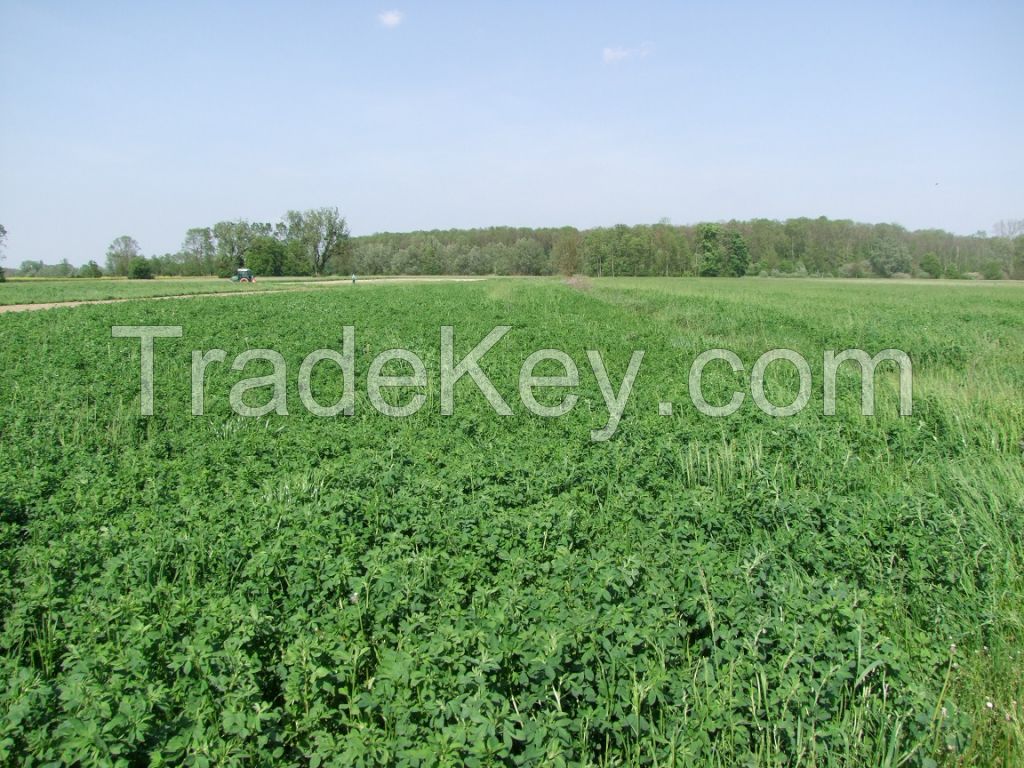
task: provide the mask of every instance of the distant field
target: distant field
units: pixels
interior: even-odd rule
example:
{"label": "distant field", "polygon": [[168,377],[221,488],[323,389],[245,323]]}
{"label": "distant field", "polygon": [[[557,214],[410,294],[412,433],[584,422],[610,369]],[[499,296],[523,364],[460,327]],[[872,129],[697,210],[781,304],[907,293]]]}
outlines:
{"label": "distant field", "polygon": [[[1024,286],[760,280],[609,279],[584,281],[522,280],[274,293],[247,299],[128,303],[0,316],[0,763],[33,753],[40,764],[739,766],[1008,766],[1024,764]],[[859,415],[860,381],[850,369],[840,377],[838,415],[822,415],[822,352],[848,348],[905,350],[914,362],[914,414],[898,417],[895,374],[880,371],[877,417]],[[316,417],[305,411],[295,384],[301,360],[317,347],[340,348],[343,325],[355,325],[356,404],[353,417]],[[750,402],[748,371],[760,354],[780,346],[804,355],[814,375],[810,406],[792,418],[769,417]],[[580,368],[579,401],[569,415],[551,419],[528,414],[515,389],[523,360],[542,347],[563,349]],[[402,346],[421,356],[428,376],[427,402],[409,418],[386,418],[371,407],[365,382],[373,355]],[[455,414],[439,414],[439,326],[455,325],[457,360],[499,323],[514,327],[480,363],[514,413],[496,415],[467,376],[457,384]],[[233,383],[270,372],[267,362],[234,372],[233,356],[254,347],[279,350],[287,364],[287,415],[242,418],[227,403]],[[609,442],[590,441],[608,414],[586,351],[600,350],[616,388],[635,349],[646,352],[626,413]],[[735,351],[746,368],[742,376],[717,363],[706,370],[705,394],[717,403],[746,390],[739,412],[721,420],[702,415],[688,402],[687,371],[698,353],[717,346]],[[157,340],[155,416],[139,416],[139,343],[111,337],[111,325],[181,325],[183,338]],[[205,416],[190,416],[192,349],[227,351],[207,372]],[[198,292],[197,281],[158,281],[82,289]],[[341,395],[338,369],[324,363],[313,380],[322,403]],[[783,365],[767,381],[773,400],[791,401],[797,384]],[[248,393],[250,404],[267,402],[267,388]],[[208,290],[247,288],[209,280]]]}
{"label": "distant field", "polygon": [[[347,284],[351,278],[344,276],[321,276],[317,277],[259,277],[255,283],[235,283],[227,279],[202,277],[196,278],[161,278],[150,280],[133,280],[114,278],[86,279],[14,278],[0,284],[0,306],[55,303],[75,301],[92,301],[224,293],[244,293],[307,289],[320,286],[329,287],[335,284]],[[358,284],[378,283],[472,281],[479,278],[434,276],[400,276],[374,277],[358,278]]]}
{"label": "distant field", "polygon": [[85,278],[62,279],[14,278],[0,284],[0,305],[45,303],[167,296],[206,293],[249,292],[256,290],[281,290],[313,278],[263,278],[252,284],[234,283],[228,279],[212,278],[162,278],[150,280],[134,280],[110,278],[91,279]]}
{"label": "distant field", "polygon": [[236,292],[268,289],[277,286],[283,287],[280,283],[260,282],[253,284],[238,284],[226,279],[202,278],[139,280],[78,278],[60,280],[14,279],[0,284],[0,305],[25,304],[166,296],[205,293]]}

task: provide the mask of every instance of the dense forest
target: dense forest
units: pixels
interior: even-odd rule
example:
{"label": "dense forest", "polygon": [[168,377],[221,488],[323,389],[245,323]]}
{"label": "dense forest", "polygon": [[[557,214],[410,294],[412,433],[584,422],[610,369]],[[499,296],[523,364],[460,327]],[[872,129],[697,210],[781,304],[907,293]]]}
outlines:
{"label": "dense forest", "polygon": [[435,275],[439,274],[514,275],[585,274],[595,276],[734,276],[931,277],[989,279],[1024,279],[1024,220],[998,222],[990,234],[956,235],[940,230],[908,230],[896,224],[866,224],[845,220],[799,218],[782,221],[760,219],[676,226],[666,220],[652,225],[620,225],[590,229],[496,227],[481,229],[423,231],[350,237],[345,219],[332,207],[301,212],[289,211],[278,223],[227,221],[188,230],[179,252],[144,258],[137,242],[129,236],[118,237],[107,250],[105,268],[94,261],[81,268],[24,261],[17,273],[22,275],[71,276],[229,275],[243,265],[260,275],[360,274],[365,275]]}
{"label": "dense forest", "polygon": [[678,226],[665,222],[649,225],[607,227],[581,231],[571,228],[536,229],[501,227],[483,229],[377,234],[353,239],[342,273],[351,270],[368,274],[585,274],[595,276],[738,276],[742,275],[799,276],[896,277],[900,276],[945,277],[1024,278],[1024,221],[997,225],[998,235],[957,236],[940,230],[909,231],[892,223],[872,225],[822,218],[781,221],[762,219]]}

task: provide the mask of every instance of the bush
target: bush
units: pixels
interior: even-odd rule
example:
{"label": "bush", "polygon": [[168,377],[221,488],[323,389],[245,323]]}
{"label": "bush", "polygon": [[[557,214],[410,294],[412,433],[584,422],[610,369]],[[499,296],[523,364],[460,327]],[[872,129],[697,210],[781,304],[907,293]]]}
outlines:
{"label": "bush", "polygon": [[313,271],[311,262],[305,253],[301,243],[297,242],[293,242],[286,245],[286,251],[282,267],[282,274],[288,276],[307,276],[312,275]]}
{"label": "bush", "polygon": [[909,273],[912,267],[909,251],[903,242],[890,238],[880,238],[872,247],[869,258],[870,264],[875,274],[881,277],[888,277],[898,272]]}
{"label": "bush", "polygon": [[841,266],[839,271],[841,277],[858,278],[866,278],[871,272],[871,266],[869,262],[865,260],[848,263]]}
{"label": "bush", "polygon": [[152,279],[153,275],[152,268],[149,262],[145,258],[139,257],[135,257],[129,262],[127,276],[131,279]]}
{"label": "bush", "polygon": [[89,278],[97,278],[102,277],[102,272],[98,265],[95,261],[90,261],[78,270],[78,277]]}
{"label": "bush", "polygon": [[919,268],[931,278],[937,278],[941,276],[942,272],[942,266],[936,254],[932,252],[927,252],[921,260]]}
{"label": "bush", "polygon": [[255,237],[246,254],[246,266],[251,269],[256,275],[269,276],[282,276],[286,253],[285,245],[274,237],[266,236]]}
{"label": "bush", "polygon": [[992,261],[985,264],[982,268],[981,272],[986,280],[999,280],[1004,278],[1002,266],[998,261]]}

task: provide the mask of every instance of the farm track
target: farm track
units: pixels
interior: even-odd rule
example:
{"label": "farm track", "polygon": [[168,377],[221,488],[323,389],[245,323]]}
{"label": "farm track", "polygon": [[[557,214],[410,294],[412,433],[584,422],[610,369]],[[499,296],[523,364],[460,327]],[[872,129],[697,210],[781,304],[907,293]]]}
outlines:
{"label": "farm track", "polygon": [[[145,297],[132,297],[39,303],[0,305],[0,314],[92,305],[113,304],[129,302],[212,297],[265,295],[271,294],[317,290],[327,287],[342,287],[352,285],[348,280],[324,280],[299,283],[276,289],[247,291],[243,292],[216,291],[200,293]],[[458,282],[472,282],[484,280],[480,277],[405,277],[370,279],[361,282],[360,285],[371,285],[405,283]]]}

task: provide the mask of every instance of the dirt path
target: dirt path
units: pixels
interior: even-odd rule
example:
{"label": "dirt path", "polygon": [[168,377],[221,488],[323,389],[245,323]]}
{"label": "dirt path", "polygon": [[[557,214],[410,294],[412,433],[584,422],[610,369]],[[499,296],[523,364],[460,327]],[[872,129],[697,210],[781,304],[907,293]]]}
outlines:
{"label": "dirt path", "polygon": [[[341,287],[353,285],[347,280],[318,280],[300,282],[276,289],[229,292],[212,292],[145,297],[133,297],[40,303],[0,305],[0,313],[21,312],[88,305],[111,304],[140,301],[150,301],[212,297],[264,295],[317,290],[329,287]],[[404,277],[368,279],[357,282],[357,286],[379,285],[399,283],[460,282],[472,282],[484,280],[480,277],[445,277]]]}

